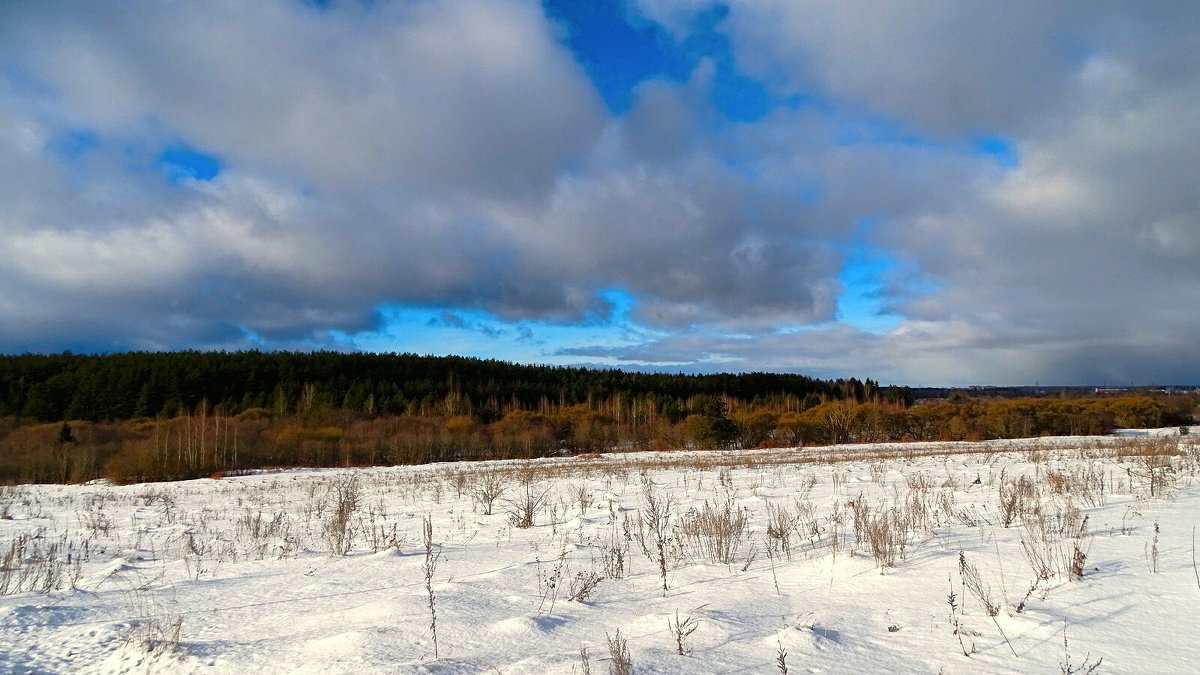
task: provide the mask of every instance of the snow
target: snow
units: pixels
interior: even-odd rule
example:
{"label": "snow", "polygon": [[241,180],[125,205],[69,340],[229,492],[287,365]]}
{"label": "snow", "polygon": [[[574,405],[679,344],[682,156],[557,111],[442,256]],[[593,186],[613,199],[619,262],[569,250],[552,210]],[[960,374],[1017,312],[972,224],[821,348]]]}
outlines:
{"label": "snow", "polygon": [[[165,484],[0,487],[0,555],[6,554],[7,593],[0,595],[0,671],[49,673],[256,672],[583,673],[586,649],[591,673],[610,672],[609,638],[621,630],[635,673],[777,673],[781,651],[790,672],[1025,673],[1100,666],[1097,672],[1185,673],[1200,669],[1200,581],[1193,563],[1195,527],[1200,508],[1196,435],[1149,435],[1136,438],[1067,438],[979,443],[897,444],[734,452],[634,453],[516,462],[274,472]],[[669,507],[664,535],[665,593],[654,533],[647,528],[648,494]],[[744,530],[719,546],[697,529],[703,514],[728,523],[744,517]],[[890,568],[877,560],[886,545],[865,539],[871,522],[901,531]],[[526,496],[542,500],[530,528],[515,527],[510,514]],[[1002,497],[1012,497],[1023,475],[1033,487],[1006,527]],[[476,494],[491,476],[505,489],[488,515]],[[427,587],[423,523],[429,517],[436,564]],[[358,496],[345,528],[337,529],[339,494]],[[1039,581],[1027,547],[1049,556],[1053,571]],[[965,583],[973,569],[987,590],[979,598]],[[436,612],[436,653],[430,623],[430,585]],[[1079,579],[1069,571],[1078,549],[1084,556]],[[676,624],[690,630],[679,656]],[[728,562],[713,562],[713,549],[725,551]],[[590,580],[595,588],[571,600]]]}

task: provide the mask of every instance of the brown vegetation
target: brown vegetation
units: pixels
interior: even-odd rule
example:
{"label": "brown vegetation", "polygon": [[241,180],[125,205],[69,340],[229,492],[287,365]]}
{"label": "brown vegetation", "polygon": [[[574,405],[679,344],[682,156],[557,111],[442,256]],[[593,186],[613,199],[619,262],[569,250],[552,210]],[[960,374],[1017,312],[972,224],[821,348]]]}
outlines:
{"label": "brown vegetation", "polygon": [[559,407],[543,406],[540,412],[513,408],[492,420],[460,411],[429,410],[414,414],[376,415],[316,405],[285,414],[262,408],[251,408],[234,417],[201,403],[193,411],[168,418],[140,418],[117,422],[21,423],[12,418],[0,418],[0,482],[79,482],[105,476],[122,483],[207,476],[237,469],[279,466],[364,466],[468,460],[526,458],[623,450],[665,450],[692,447],[789,447],[885,441],[947,441],[1109,433],[1114,427],[1149,427],[1188,422],[1196,401],[1190,397],[1129,396],[990,400],[961,398],[905,407],[901,403],[803,400],[788,397],[749,403],[726,397],[683,402],[700,413],[675,418],[619,399]]}

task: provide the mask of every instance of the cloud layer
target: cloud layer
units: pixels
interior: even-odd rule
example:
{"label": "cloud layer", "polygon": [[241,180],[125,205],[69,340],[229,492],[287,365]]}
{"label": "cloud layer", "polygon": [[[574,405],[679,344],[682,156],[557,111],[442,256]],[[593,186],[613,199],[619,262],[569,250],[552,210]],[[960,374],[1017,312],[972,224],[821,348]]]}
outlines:
{"label": "cloud layer", "polygon": [[[648,76],[621,97],[601,89],[564,20],[534,1],[307,2],[265,1],[252,3],[6,3],[0,9],[0,339],[1,350],[344,347],[367,335],[396,334],[395,350],[408,349],[382,307],[430,307],[490,316],[476,352],[503,356],[503,335],[530,336],[531,326],[608,325],[623,339],[540,343],[544,359],[699,369],[790,370],[909,383],[1199,382],[1200,254],[1200,37],[1200,10],[1185,3],[929,3],[744,1],[642,0],[622,9],[629,21],[662,30],[662,48],[695,65],[688,74]],[[766,114],[729,117],[730,71],[767,93]],[[884,324],[857,321],[852,297],[888,319]],[[631,298],[630,308],[613,306],[613,288]],[[445,330],[471,330],[467,321],[441,321]],[[617,113],[604,102],[629,100]]]}

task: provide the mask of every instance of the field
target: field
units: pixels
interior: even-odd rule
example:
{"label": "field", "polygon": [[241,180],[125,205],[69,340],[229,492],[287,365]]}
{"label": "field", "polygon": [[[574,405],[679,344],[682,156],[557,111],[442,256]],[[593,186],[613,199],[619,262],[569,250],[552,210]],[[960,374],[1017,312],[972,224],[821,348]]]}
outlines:
{"label": "field", "polygon": [[43,485],[0,488],[0,672],[412,672],[445,673],[1115,672],[1182,673],[1200,669],[1200,583],[1194,542],[1200,513],[1200,433],[945,444],[899,444],[757,451],[607,454],[531,461],[312,471],[294,470],[170,483],[131,485]]}

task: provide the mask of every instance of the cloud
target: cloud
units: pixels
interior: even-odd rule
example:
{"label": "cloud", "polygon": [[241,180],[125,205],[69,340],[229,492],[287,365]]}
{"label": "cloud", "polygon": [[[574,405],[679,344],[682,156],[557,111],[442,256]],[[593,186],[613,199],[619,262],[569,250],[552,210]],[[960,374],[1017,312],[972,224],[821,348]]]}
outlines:
{"label": "cloud", "polygon": [[82,122],[109,130],[122,129],[149,117],[201,147],[215,149],[238,165],[272,170],[323,190],[373,189],[398,181],[405,190],[476,190],[498,194],[545,188],[568,158],[586,149],[601,120],[600,102],[577,66],[560,46],[535,4],[516,2],[466,2],[381,3],[372,7],[338,3],[324,13],[287,1],[253,3],[223,2],[173,7],[147,1],[90,7],[72,13],[48,6],[8,8],[5,56],[50,88],[63,109]]}
{"label": "cloud", "polygon": [[[888,289],[890,310],[905,318],[901,334],[888,335],[887,350],[868,359],[874,373],[892,371],[905,380],[946,382],[1052,380],[1197,381],[1200,364],[1189,345],[1200,318],[1179,308],[1194,304],[1200,273],[1194,260],[1200,205],[1194,194],[1200,153],[1194,110],[1200,99],[1200,42],[1183,28],[1199,19],[1195,6],[1057,3],[1051,8],[1026,2],[984,7],[975,3],[937,2],[914,5],[867,3],[848,13],[837,3],[733,2],[722,22],[744,67],[784,93],[803,94],[834,108],[839,119],[861,117],[872,127],[896,125],[900,145],[929,146],[934,162],[946,162],[945,150],[975,138],[999,138],[1015,151],[1016,162],[1002,162],[995,170],[943,171],[901,156],[883,135],[847,155],[854,162],[870,156],[876,164],[894,163],[907,177],[887,174],[877,190],[862,190],[868,200],[884,194],[870,242],[916,269],[917,277]],[[658,1],[639,3],[645,13],[687,31],[688,17],[707,8],[702,3]],[[860,341],[842,336],[841,343],[852,352]],[[863,164],[849,176],[871,176]]]}
{"label": "cloud", "polygon": [[[377,304],[387,299],[558,306],[562,298],[511,282],[522,300],[489,289],[507,273],[480,213],[484,201],[535,199],[552,188],[560,171],[587,151],[603,122],[598,97],[536,8],[528,3],[468,2],[334,6],[323,12],[291,2],[170,7],[148,3],[79,8],[78,13],[38,6],[5,6],[2,57],[7,91],[0,113],[7,123],[3,227],[7,300],[23,324],[34,305],[89,306],[113,344],[144,344],[156,330],[128,321],[130,312],[157,315],[169,306],[211,307],[212,314],[190,316],[193,321],[239,325],[276,339],[368,326]],[[8,349],[68,342],[70,333],[43,325],[20,338],[9,332]],[[81,128],[80,137],[101,139],[95,147],[64,153],[61,137]],[[179,334],[151,343],[167,347],[201,341],[188,323]],[[162,184],[160,169],[178,186]]]}
{"label": "cloud", "polygon": [[[563,39],[570,31],[532,0],[333,3],[219,1],[206,3],[2,4],[0,17],[0,349],[339,346],[337,336],[387,330],[383,306],[436,307],[486,341],[502,334],[530,342],[528,323],[630,326],[630,346],[546,343],[546,353],[647,367],[778,369],[916,383],[1200,380],[1192,338],[1198,331],[1200,158],[1198,9],[1186,3],[980,3],[947,0],[914,4],[769,1],[640,0],[631,15],[658,24],[687,52],[663,63],[695,63],[690,74],[639,72],[618,113]],[[761,93],[765,114],[738,117],[724,100],[734,79]],[[848,299],[869,297],[888,321],[839,320]],[[866,249],[889,261],[885,270],[859,270]],[[613,288],[630,298],[618,308]]]}

